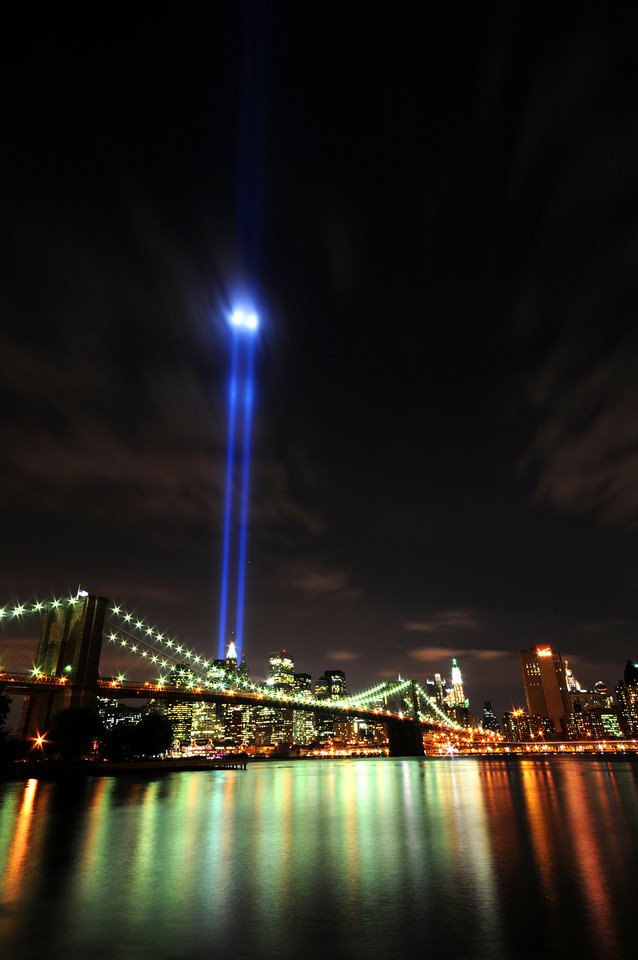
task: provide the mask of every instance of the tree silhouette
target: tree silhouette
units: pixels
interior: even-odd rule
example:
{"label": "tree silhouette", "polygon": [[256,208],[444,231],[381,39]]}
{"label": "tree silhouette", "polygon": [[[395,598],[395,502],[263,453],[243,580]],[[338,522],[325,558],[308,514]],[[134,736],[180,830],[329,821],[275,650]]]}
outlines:
{"label": "tree silhouette", "polygon": [[0,731],[3,728],[12,705],[12,702],[11,698],[0,690]]}
{"label": "tree silhouette", "polygon": [[47,734],[47,753],[59,753],[63,759],[69,760],[77,759],[91,752],[93,741],[103,736],[103,728],[96,711],[86,708],[68,708],[61,711],[54,716],[49,730]]}
{"label": "tree silhouette", "polygon": [[146,756],[156,756],[163,753],[170,747],[173,737],[172,725],[166,716],[158,712],[152,711],[142,718],[139,723],[122,722],[116,725],[104,738],[104,750],[107,756],[114,760],[123,760]]}

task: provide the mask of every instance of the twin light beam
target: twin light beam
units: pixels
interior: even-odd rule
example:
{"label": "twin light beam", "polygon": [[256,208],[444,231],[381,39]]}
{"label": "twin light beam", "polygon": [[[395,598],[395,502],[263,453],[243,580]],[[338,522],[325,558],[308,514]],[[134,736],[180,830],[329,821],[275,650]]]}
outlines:
{"label": "twin light beam", "polygon": [[[237,663],[242,660],[249,490],[252,416],[254,389],[254,352],[255,336],[259,328],[258,314],[248,310],[235,309],[229,318],[232,337],[231,368],[228,403],[228,432],[225,481],[220,610],[218,645],[218,658],[225,659],[229,638],[228,633],[229,607],[235,601],[235,644]],[[239,483],[235,483],[238,468],[240,472]],[[231,568],[234,563],[235,577],[231,577]]]}

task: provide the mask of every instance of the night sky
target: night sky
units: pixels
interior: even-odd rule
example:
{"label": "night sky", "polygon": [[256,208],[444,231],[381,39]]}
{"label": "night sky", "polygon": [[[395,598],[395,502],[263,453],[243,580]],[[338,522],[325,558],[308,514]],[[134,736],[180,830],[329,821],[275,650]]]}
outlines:
{"label": "night sky", "polygon": [[617,683],[627,657],[638,655],[638,325],[638,81],[634,33],[618,11],[598,6],[474,5],[470,13],[457,6],[199,3],[140,5],[18,5],[2,29],[4,162],[0,275],[0,445],[1,603],[87,588],[120,602],[210,656],[216,655],[229,343],[226,315],[243,291],[252,293],[261,315],[244,646],[254,676],[264,677],[268,652],[284,646],[313,677],[330,666],[345,670],[352,690],[384,677],[445,675],[457,655],[474,709],[489,697],[499,712],[524,701],[517,652],[542,641],[562,651],[582,684]]}

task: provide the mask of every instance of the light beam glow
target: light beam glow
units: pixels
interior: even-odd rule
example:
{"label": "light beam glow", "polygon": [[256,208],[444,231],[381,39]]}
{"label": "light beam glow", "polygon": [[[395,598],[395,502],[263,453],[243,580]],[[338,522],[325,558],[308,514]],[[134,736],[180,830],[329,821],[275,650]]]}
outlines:
{"label": "light beam glow", "polygon": [[[247,533],[253,396],[254,336],[259,328],[259,316],[251,309],[237,306],[228,317],[232,332],[232,351],[226,463],[222,557],[218,643],[218,657],[224,660],[229,631],[230,596],[234,594],[236,605],[235,631],[238,658],[241,661],[244,615]],[[238,489],[239,504],[235,510],[234,501],[235,469],[239,474]],[[241,443],[240,463],[235,466],[236,446]],[[235,563],[236,577],[231,577],[231,570]],[[234,540],[234,528],[238,531]]]}
{"label": "light beam glow", "polygon": [[244,395],[241,498],[240,504],[237,588],[236,645],[238,663],[242,658],[245,593],[246,558],[248,518],[252,415],[254,387],[253,380],[254,350],[252,341],[247,344]]}
{"label": "light beam glow", "polygon": [[[239,350],[238,338],[234,335],[232,348],[231,375],[229,389],[228,435],[227,446],[224,510],[224,522],[222,548],[222,563],[220,595],[220,609],[218,643],[218,654],[219,658],[224,658],[227,617],[230,556],[230,539],[232,520],[232,493],[235,425],[237,401],[237,375]],[[235,316],[238,311],[234,312],[231,318]]]}

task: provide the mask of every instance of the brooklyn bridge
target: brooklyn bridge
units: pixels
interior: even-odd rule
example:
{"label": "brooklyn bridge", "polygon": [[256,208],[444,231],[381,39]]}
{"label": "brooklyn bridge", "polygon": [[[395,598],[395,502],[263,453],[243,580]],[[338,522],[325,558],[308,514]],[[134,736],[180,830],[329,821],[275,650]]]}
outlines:
{"label": "brooklyn bridge", "polygon": [[[258,684],[236,670],[218,669],[219,661],[208,660],[187,644],[178,642],[154,626],[104,597],[78,592],[78,596],[0,606],[0,689],[24,697],[18,732],[22,737],[37,737],[62,709],[84,707],[95,709],[98,696],[116,700],[152,700],[160,704],[204,702],[290,709],[385,726],[390,756],[422,756],[427,738],[464,735],[418,682],[409,678],[382,682],[342,698],[322,699],[310,692]],[[25,668],[25,649],[17,657],[16,629],[29,619],[37,621],[26,657],[32,662]],[[118,651],[118,663],[128,665],[131,669],[105,670],[109,649]]]}

